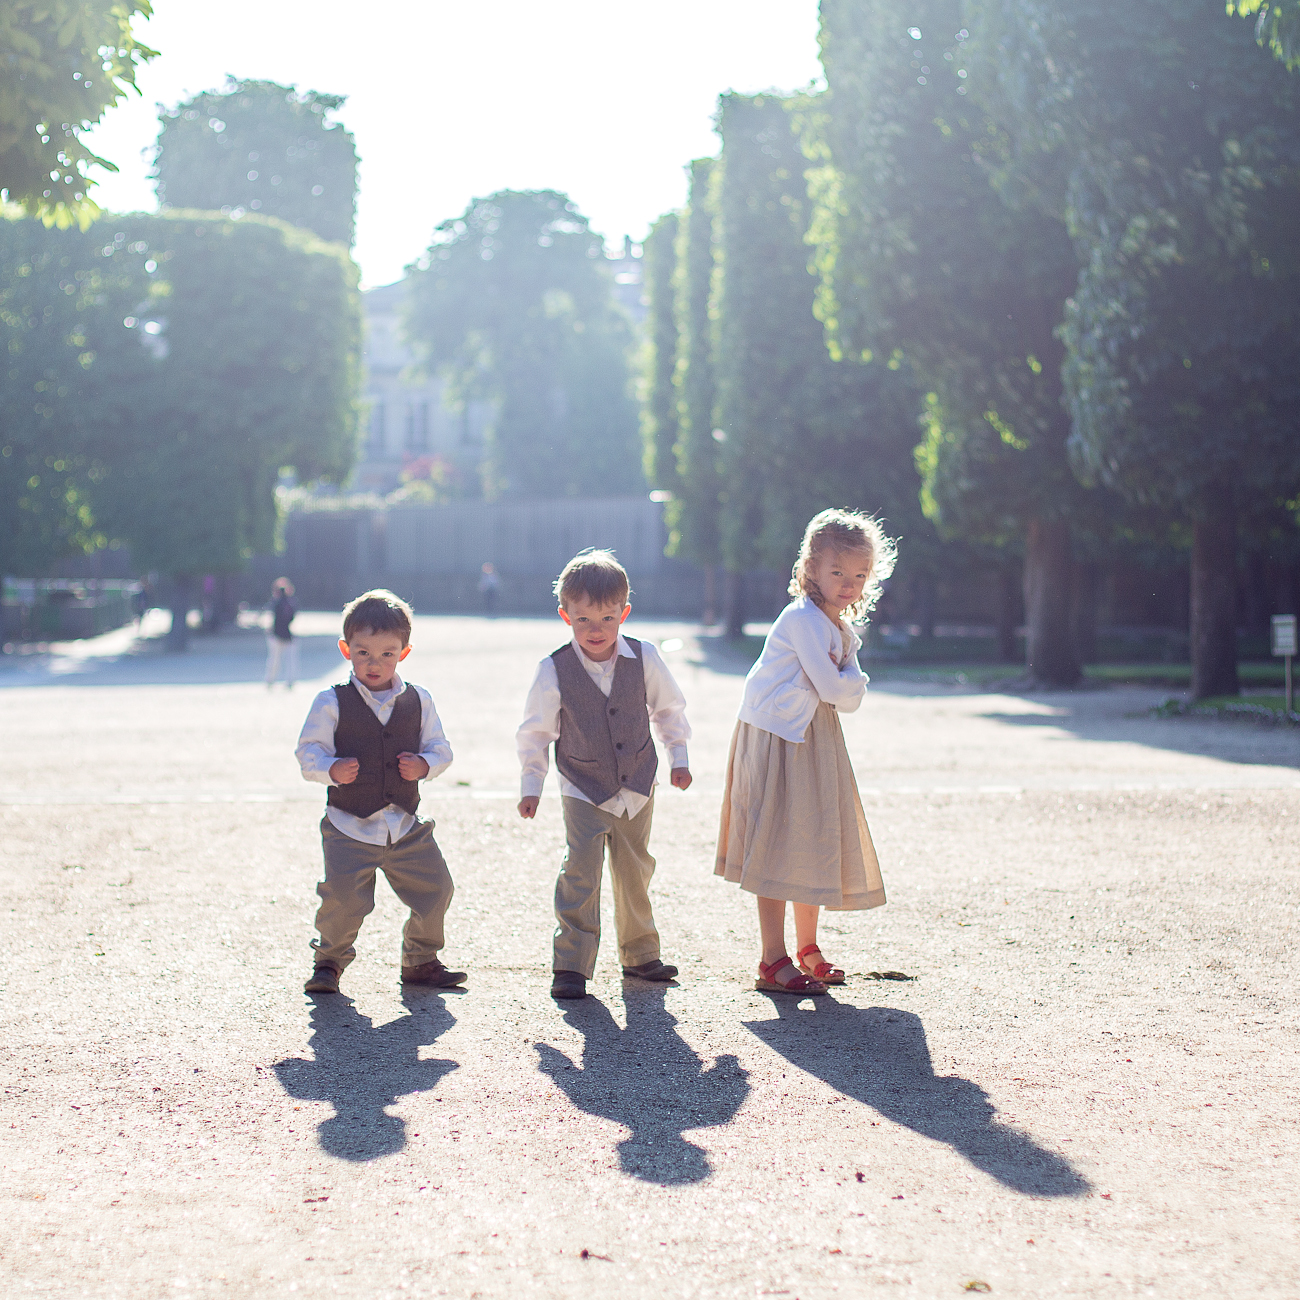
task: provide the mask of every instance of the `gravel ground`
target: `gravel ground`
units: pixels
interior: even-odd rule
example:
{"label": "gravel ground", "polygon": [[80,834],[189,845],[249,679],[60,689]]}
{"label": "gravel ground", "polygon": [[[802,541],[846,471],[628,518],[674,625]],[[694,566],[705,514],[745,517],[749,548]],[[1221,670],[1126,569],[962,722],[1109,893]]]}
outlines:
{"label": "gravel ground", "polygon": [[828,916],[823,945],[851,978],[825,999],[770,999],[751,990],[757,942],[751,899],[710,876],[722,766],[745,666],[685,625],[641,624],[666,649],[692,705],[694,788],[659,791],[656,914],[680,983],[664,988],[619,979],[610,942],[588,1001],[560,1008],[547,997],[551,891],[561,843],[558,800],[549,794],[535,824],[517,819],[512,732],[535,661],[560,641],[558,625],[539,620],[419,619],[409,675],[434,691],[458,760],[425,796],[457,884],[446,959],[473,972],[463,993],[402,992],[396,980],[401,908],[384,888],[338,998],[304,997],[319,856],[320,790],[299,780],[291,747],[313,690],[334,678],[333,617],[302,616],[305,684],[267,692],[256,631],[231,632],[172,659],[121,634],[1,665],[0,912],[12,961],[0,974],[3,1086],[0,1275],[5,1295],[130,1297],[233,1295],[706,1297],[919,1295],[1296,1297],[1300,1292],[1300,1152],[1294,935],[1300,896],[1300,739],[1291,729],[1144,715],[1166,692],[1121,689],[1023,697],[882,682],[845,726],[891,898],[884,910]]}

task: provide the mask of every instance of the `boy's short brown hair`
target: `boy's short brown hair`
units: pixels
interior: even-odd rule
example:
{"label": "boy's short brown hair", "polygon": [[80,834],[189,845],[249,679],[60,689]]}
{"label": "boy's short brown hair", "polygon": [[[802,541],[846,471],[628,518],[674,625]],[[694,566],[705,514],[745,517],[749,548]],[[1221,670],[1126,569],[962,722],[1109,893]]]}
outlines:
{"label": "boy's short brown hair", "polygon": [[582,598],[598,608],[616,604],[621,608],[627,604],[630,591],[628,575],[610,550],[588,548],[569,561],[555,582],[553,590],[559,604],[566,609],[572,600]]}
{"label": "boy's short brown hair", "polygon": [[394,633],[400,636],[403,646],[409,645],[413,614],[410,606],[398,596],[386,589],[374,589],[363,594],[346,605],[343,611],[343,639],[350,644],[355,634],[366,631],[376,634]]}

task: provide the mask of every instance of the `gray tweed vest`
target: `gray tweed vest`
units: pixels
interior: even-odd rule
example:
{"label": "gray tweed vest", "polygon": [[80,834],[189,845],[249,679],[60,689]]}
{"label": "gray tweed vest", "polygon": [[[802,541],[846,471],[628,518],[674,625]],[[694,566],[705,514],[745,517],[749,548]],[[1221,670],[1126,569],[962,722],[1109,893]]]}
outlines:
{"label": "gray tweed vest", "polygon": [[636,657],[617,656],[611,693],[608,700],[578,659],[579,653],[571,643],[552,653],[561,696],[560,735],[555,744],[556,765],[561,773],[596,805],[603,804],[624,788],[649,797],[653,787],[658,761],[650,730],[641,643],[631,637],[624,638]]}

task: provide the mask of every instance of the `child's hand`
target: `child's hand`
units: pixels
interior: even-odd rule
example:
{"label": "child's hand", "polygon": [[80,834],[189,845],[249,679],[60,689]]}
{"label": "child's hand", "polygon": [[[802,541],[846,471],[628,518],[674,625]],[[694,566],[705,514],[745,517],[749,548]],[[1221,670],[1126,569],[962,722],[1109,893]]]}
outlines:
{"label": "child's hand", "polygon": [[398,767],[399,773],[403,780],[412,781],[423,779],[428,773],[430,769],[427,761],[417,754],[406,752],[398,754]]}
{"label": "child's hand", "polygon": [[348,784],[354,782],[359,774],[360,764],[358,759],[352,758],[337,759],[330,767],[329,772],[330,779],[337,784]]}
{"label": "child's hand", "polygon": [[672,786],[681,790],[686,790],[691,784],[693,779],[688,768],[672,768],[670,780]]}
{"label": "child's hand", "polygon": [[540,796],[526,796],[519,801],[518,808],[519,815],[525,819],[530,819],[534,818],[538,808],[540,800]]}

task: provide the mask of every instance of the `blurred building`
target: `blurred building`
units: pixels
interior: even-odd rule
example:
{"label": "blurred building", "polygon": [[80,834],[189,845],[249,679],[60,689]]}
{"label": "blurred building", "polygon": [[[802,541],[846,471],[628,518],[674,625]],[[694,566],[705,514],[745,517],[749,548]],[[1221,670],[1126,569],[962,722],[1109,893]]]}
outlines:
{"label": "blurred building", "polygon": [[404,469],[419,473],[428,466],[428,458],[435,458],[451,469],[474,495],[483,453],[484,435],[489,413],[486,403],[449,404],[443,380],[420,375],[415,357],[401,336],[401,316],[406,284],[405,280],[363,292],[365,395],[368,411],[361,451],[350,486],[355,490],[385,494],[400,486]]}

